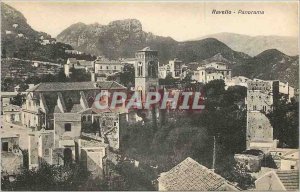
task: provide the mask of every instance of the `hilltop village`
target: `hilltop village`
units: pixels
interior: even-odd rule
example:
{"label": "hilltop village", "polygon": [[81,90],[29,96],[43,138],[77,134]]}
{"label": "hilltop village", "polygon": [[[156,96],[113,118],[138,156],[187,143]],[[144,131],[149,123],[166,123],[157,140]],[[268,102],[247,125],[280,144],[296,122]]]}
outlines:
{"label": "hilltop village", "polygon": [[[25,90],[21,90],[19,85],[14,87],[14,91],[1,93],[1,154],[2,188],[12,185],[16,189],[34,190],[35,184],[26,188],[29,171],[38,178],[46,177],[50,169],[53,175],[58,174],[51,181],[61,188],[50,189],[61,189],[76,181],[79,185],[68,190],[182,190],[212,191],[225,190],[298,190],[299,151],[297,147],[287,143],[291,135],[283,136],[281,130],[274,130],[274,112],[277,112],[281,102],[287,105],[298,101],[298,91],[287,83],[276,80],[251,79],[241,76],[232,76],[231,66],[216,55],[214,61],[186,63],[178,58],[174,58],[165,64],[159,63],[158,52],[148,47],[136,51],[132,58],[122,58],[118,60],[111,60],[102,56],[93,61],[79,60],[70,57],[59,69],[65,79],[82,75],[89,77],[83,81],[49,82],[29,83]],[[188,90],[196,92],[203,91],[205,110],[196,112],[166,109],[140,110],[124,108],[124,103],[113,109],[98,109],[95,105],[97,93],[138,92],[143,99],[150,92],[159,90],[170,93]],[[161,156],[152,155],[150,149],[158,144],[161,137]],[[174,138],[163,136],[167,130],[180,132]],[[234,161],[232,165],[227,165],[220,159],[231,156]],[[221,122],[218,115],[219,111],[224,118],[233,117],[224,121],[224,126],[212,122]],[[221,129],[227,127],[239,131],[228,134]],[[190,152],[194,141],[199,145],[194,154]],[[165,141],[169,147],[174,152],[164,151]],[[205,124],[209,133],[199,132]],[[39,68],[41,64],[34,62],[33,67]],[[189,120],[196,125],[190,129]],[[44,187],[48,187],[46,181],[41,181]],[[231,141],[235,149],[228,147]],[[234,123],[229,127],[225,121]],[[202,146],[209,146],[204,152]],[[102,98],[106,102],[110,102],[108,98]],[[224,114],[225,109],[229,109],[228,114]],[[73,54],[82,54],[73,50]]]}

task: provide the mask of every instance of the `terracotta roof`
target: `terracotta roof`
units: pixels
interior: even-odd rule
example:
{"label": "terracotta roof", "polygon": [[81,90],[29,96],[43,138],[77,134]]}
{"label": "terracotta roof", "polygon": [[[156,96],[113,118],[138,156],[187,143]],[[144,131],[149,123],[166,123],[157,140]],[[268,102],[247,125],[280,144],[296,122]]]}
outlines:
{"label": "terracotta roof", "polygon": [[125,89],[127,88],[117,82],[111,81],[100,81],[96,82],[60,82],[42,83],[38,84],[27,90],[29,92],[44,92],[59,91],[63,91],[82,90],[87,90],[106,89]]}
{"label": "terracotta roof", "polygon": [[287,190],[297,191],[299,188],[299,170],[289,170],[285,171],[277,171],[276,173],[278,176],[280,180],[286,189]]}
{"label": "terracotta roof", "polygon": [[226,180],[222,177],[216,174],[204,166],[201,165],[197,162],[189,157],[164,174],[158,179],[159,183],[163,185],[165,190],[169,190],[172,191],[176,190],[185,191],[191,190],[196,191],[212,191],[210,190],[216,191],[221,188],[225,183],[226,185]]}

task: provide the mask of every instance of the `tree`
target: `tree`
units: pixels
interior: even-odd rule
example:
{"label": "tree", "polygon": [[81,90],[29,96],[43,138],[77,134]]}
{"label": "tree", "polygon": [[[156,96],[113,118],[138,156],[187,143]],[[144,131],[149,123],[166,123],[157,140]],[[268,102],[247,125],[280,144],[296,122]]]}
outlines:
{"label": "tree", "polygon": [[22,105],[25,101],[25,95],[23,94],[18,93],[15,97],[14,96],[11,102],[11,104],[19,106],[23,106]]}
{"label": "tree", "polygon": [[120,83],[125,86],[127,87],[132,86],[134,86],[135,80],[135,70],[133,65],[129,64],[125,64],[123,70],[120,74]]}
{"label": "tree", "polygon": [[270,122],[274,129],[274,137],[278,139],[279,141],[279,146],[283,147],[287,147],[298,148],[299,144],[299,118],[298,120],[299,111],[298,107],[299,103],[293,99],[289,102],[287,97],[283,96],[285,95],[280,95],[278,101],[274,103],[273,109],[270,113],[266,114],[270,121]]}
{"label": "tree", "polygon": [[73,82],[79,82],[90,81],[91,79],[91,74],[87,72],[86,72],[83,70],[72,68],[70,70],[71,74],[70,75],[70,81]]}
{"label": "tree", "polygon": [[220,171],[219,174],[220,174],[226,179],[231,182],[236,183],[237,183],[237,186],[241,188],[243,190],[247,190],[254,187],[254,184],[255,178],[252,177],[249,173],[246,165],[242,163],[230,162],[229,162],[225,170]]}
{"label": "tree", "polygon": [[86,171],[80,167],[75,165],[67,166],[63,166],[49,165],[43,162],[38,169],[28,169],[24,168],[19,175],[17,175],[14,181],[9,181],[7,177],[2,177],[1,180],[2,185],[1,186],[2,190],[15,190],[19,191],[23,190],[30,191],[53,191],[57,190],[66,191],[80,190],[80,186],[86,183],[89,178],[90,173]]}

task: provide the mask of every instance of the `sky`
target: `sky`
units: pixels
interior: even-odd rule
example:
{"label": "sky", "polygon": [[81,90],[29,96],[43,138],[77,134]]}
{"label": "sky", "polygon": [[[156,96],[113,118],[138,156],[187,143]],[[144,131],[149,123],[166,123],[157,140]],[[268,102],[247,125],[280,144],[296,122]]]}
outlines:
{"label": "sky", "polygon": [[[140,20],[143,26],[143,30],[147,32],[151,32],[156,35],[165,36],[169,36],[178,41],[194,39],[211,34],[226,32],[236,33],[254,36],[259,35],[268,35],[291,36],[298,37],[298,2],[199,2],[126,2],[82,2],[76,1],[72,2],[36,1],[27,2],[23,1],[3,1],[20,11],[27,18],[27,22],[36,30],[45,32],[55,37],[62,31],[74,23],[81,22],[88,24],[97,23],[105,25],[114,20],[133,18]],[[212,14],[213,9],[218,10],[229,10],[238,12],[238,10],[253,11],[259,10],[264,11],[264,15],[240,15],[236,14],[226,15],[220,15]]]}

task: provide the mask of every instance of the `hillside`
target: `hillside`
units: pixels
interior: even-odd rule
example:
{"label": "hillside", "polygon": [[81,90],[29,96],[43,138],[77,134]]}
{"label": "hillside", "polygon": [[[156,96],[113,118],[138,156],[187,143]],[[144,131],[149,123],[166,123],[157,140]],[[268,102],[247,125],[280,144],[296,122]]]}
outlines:
{"label": "hillside", "polygon": [[65,53],[65,49],[72,49],[72,46],[62,43],[56,43],[56,40],[49,35],[43,32],[38,32],[31,28],[23,14],[18,11],[5,3],[1,3],[1,27],[2,57],[13,57],[17,58],[26,59],[46,61],[57,62],[67,58],[67,56]]}
{"label": "hillside", "polygon": [[246,76],[250,78],[258,78],[266,80],[271,80],[278,79],[283,82],[288,82],[294,87],[299,88],[299,56],[289,56],[283,53],[276,49],[270,49],[265,51],[264,51],[256,56],[247,60],[244,64],[236,67],[235,69],[236,73],[242,75]]}
{"label": "hillside", "polygon": [[166,63],[170,58],[178,57],[187,62],[198,61],[212,57],[218,53],[222,53],[223,56],[236,62],[249,57],[245,54],[233,51],[233,50],[223,43],[217,40],[212,38],[196,41],[182,42],[178,42],[169,37],[162,37],[143,31],[141,22],[133,18],[124,20],[113,21],[107,25],[94,24],[88,25],[81,23],[77,23],[72,25],[60,33],[57,37],[58,41],[72,45],[76,49],[89,53],[99,55],[104,55],[111,59],[116,59],[120,57],[134,57],[134,52],[147,46],[159,51],[160,63]]}
{"label": "hillside", "polygon": [[277,49],[285,54],[293,56],[298,55],[298,40],[296,37],[276,36],[251,36],[232,33],[216,33],[218,34],[213,34],[198,38],[197,40],[199,40],[209,38],[215,38],[224,43],[234,50],[237,51],[243,52],[251,56],[254,56],[268,49]]}

